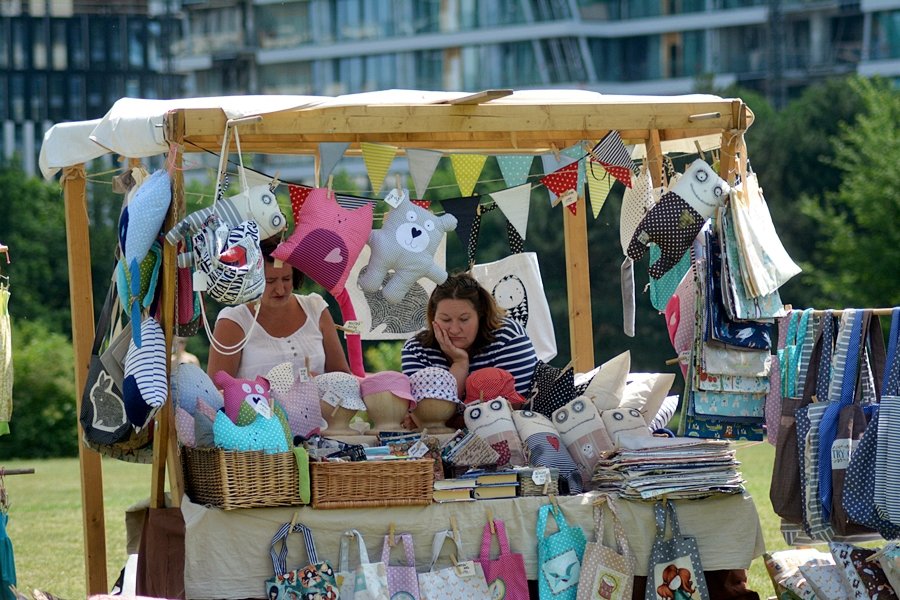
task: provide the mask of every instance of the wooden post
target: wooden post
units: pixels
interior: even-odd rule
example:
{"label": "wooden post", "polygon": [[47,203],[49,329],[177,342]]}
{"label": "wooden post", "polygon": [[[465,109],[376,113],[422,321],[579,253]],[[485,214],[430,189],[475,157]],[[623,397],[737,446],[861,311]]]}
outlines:
{"label": "wooden post", "polygon": [[586,217],[586,204],[583,197],[579,197],[575,205],[577,214],[573,215],[566,207],[559,207],[563,214],[566,263],[566,270],[571,358],[577,372],[586,372],[594,368],[593,331]]}
{"label": "wooden post", "polygon": [[660,187],[662,183],[663,155],[661,149],[661,144],[659,131],[651,128],[649,138],[646,143],[646,147],[647,167],[651,177],[651,181],[654,188]]}
{"label": "wooden post", "polygon": [[71,315],[75,372],[76,404],[76,418],[78,422],[79,458],[80,466],[86,588],[87,595],[106,593],[108,589],[106,566],[105,525],[101,456],[81,443],[83,433],[78,417],[81,411],[81,394],[87,378],[95,327],[94,320],[89,232],[86,202],[86,179],[83,164],[65,168],[62,178],[64,189]]}

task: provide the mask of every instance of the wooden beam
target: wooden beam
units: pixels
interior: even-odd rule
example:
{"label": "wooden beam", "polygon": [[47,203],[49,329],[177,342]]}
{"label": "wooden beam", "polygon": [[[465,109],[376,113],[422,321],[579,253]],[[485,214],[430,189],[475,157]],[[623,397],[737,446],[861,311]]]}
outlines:
{"label": "wooden beam", "polygon": [[494,89],[490,90],[486,90],[452,100],[439,102],[438,104],[465,105],[475,105],[484,103],[496,99],[508,96],[513,94],[513,89]]}
{"label": "wooden beam", "polygon": [[86,178],[83,164],[65,168],[62,178],[66,219],[67,250],[74,361],[75,367],[76,411],[75,416],[77,422],[84,542],[85,575],[87,595],[106,593],[108,589],[106,565],[105,525],[101,456],[81,443],[83,432],[78,416],[81,412],[81,398],[88,374],[95,328],[94,322],[89,231],[86,202]]}
{"label": "wooden beam", "polygon": [[576,203],[576,215],[572,214],[566,206],[560,208],[563,214],[566,266],[567,293],[571,357],[577,372],[586,372],[594,368],[593,324],[592,317],[586,214],[587,210],[584,198],[580,197]]}

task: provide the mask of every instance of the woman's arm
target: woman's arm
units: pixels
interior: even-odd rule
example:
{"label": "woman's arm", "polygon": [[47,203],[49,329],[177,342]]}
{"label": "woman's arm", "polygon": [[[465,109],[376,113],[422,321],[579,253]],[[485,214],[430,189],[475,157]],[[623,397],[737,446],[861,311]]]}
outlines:
{"label": "woman's arm", "polygon": [[336,330],[335,324],[328,310],[327,309],[322,311],[320,318],[319,327],[323,337],[323,345],[325,353],[325,368],[326,372],[341,372],[350,373],[350,367]]}
{"label": "woman's arm", "polygon": [[[220,352],[216,349],[216,344],[210,344],[207,372],[211,378],[219,371],[224,371],[233,377],[236,377],[241,361],[242,351],[227,355]],[[234,346],[242,342],[245,337],[244,331],[236,322],[225,318],[217,320],[214,331],[213,336],[218,344],[225,347]]]}

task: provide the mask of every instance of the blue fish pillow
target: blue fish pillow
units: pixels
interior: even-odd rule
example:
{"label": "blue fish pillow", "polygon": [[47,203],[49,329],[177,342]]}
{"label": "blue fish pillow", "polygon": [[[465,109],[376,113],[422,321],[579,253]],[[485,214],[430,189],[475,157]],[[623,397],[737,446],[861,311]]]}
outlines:
{"label": "blue fish pillow", "polygon": [[143,430],[166,400],[168,393],[167,366],[169,354],[166,347],[165,337],[159,323],[152,317],[145,320],[140,324],[142,344],[139,348],[132,339],[125,360],[122,391],[126,414],[129,420],[137,431]]}

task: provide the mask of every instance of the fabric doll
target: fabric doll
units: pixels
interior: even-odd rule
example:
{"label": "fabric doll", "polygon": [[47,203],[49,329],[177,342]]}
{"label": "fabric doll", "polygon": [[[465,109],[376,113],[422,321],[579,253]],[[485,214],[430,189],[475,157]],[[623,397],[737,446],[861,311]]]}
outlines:
{"label": "fabric doll", "polygon": [[654,242],[661,250],[661,257],[649,267],[649,273],[652,278],[659,279],[679,262],[706,221],[722,203],[730,191],[729,185],[715,173],[713,169],[701,159],[696,159],[678,181],[643,218],[635,230],[627,249],[628,256],[635,261],[640,259],[647,253],[649,244]]}
{"label": "fabric doll", "polygon": [[623,446],[624,437],[652,437],[645,418],[637,408],[621,408],[619,409],[609,410],[602,412],[602,420],[605,426],[607,434],[617,448]]}
{"label": "fabric doll", "polygon": [[267,185],[258,185],[231,197],[218,200],[211,206],[194,212],[188,215],[165,234],[166,241],[173,245],[197,232],[204,224],[209,216],[214,213],[231,229],[244,221],[251,220],[257,223],[261,239],[267,239],[281,232],[286,226],[286,217],[281,211],[274,194]]}
{"label": "fabric doll", "polygon": [[127,417],[137,432],[146,426],[166,400],[168,394],[167,365],[169,357],[165,342],[165,336],[158,322],[152,318],[147,318],[140,325],[142,343],[140,347],[136,345],[134,339],[130,341],[124,364],[124,377],[122,386],[123,400]]}
{"label": "fabric doll", "polygon": [[577,465],[562,442],[556,429],[551,421],[538,413],[526,410],[512,412],[513,420],[528,457],[528,463],[532,466],[554,468],[558,469],[560,478],[568,484],[568,493],[573,494],[580,494],[583,490],[582,476]]}
{"label": "fabric doll", "polygon": [[[214,375],[213,380],[218,387],[222,389],[224,400],[224,405],[222,411],[237,427],[245,427],[253,424],[261,417],[267,420],[273,420],[281,425],[281,433],[289,448],[293,439],[287,417],[283,409],[277,402],[273,402],[270,397],[270,383],[263,377],[259,376],[254,380],[236,378],[223,371],[219,371]],[[219,424],[218,414],[214,426],[214,434],[217,429],[232,430],[225,426]],[[273,426],[257,424],[253,427],[268,431]],[[218,436],[216,442],[218,446]]]}
{"label": "fabric doll", "polygon": [[585,487],[589,488],[593,475],[594,468],[601,458],[601,453],[613,448],[600,414],[589,398],[580,396],[555,411],[552,416],[552,422],[558,432],[561,439],[579,468]]}
{"label": "fabric doll", "polygon": [[512,412],[508,401],[502,398],[495,398],[487,401],[471,404],[466,407],[464,415],[465,424],[469,431],[486,441],[500,456],[497,462],[497,466],[525,466],[526,462],[519,436],[512,419]]}
{"label": "fabric doll", "polygon": [[387,301],[393,304],[400,303],[412,286],[422,277],[427,277],[439,285],[447,279],[447,271],[434,262],[434,255],[444,233],[456,229],[457,219],[449,213],[439,217],[414,203],[405,195],[399,205],[388,213],[381,229],[373,230],[369,238],[371,257],[365,272],[358,279],[359,286],[364,292],[375,293],[392,269],[393,273],[381,291]]}

